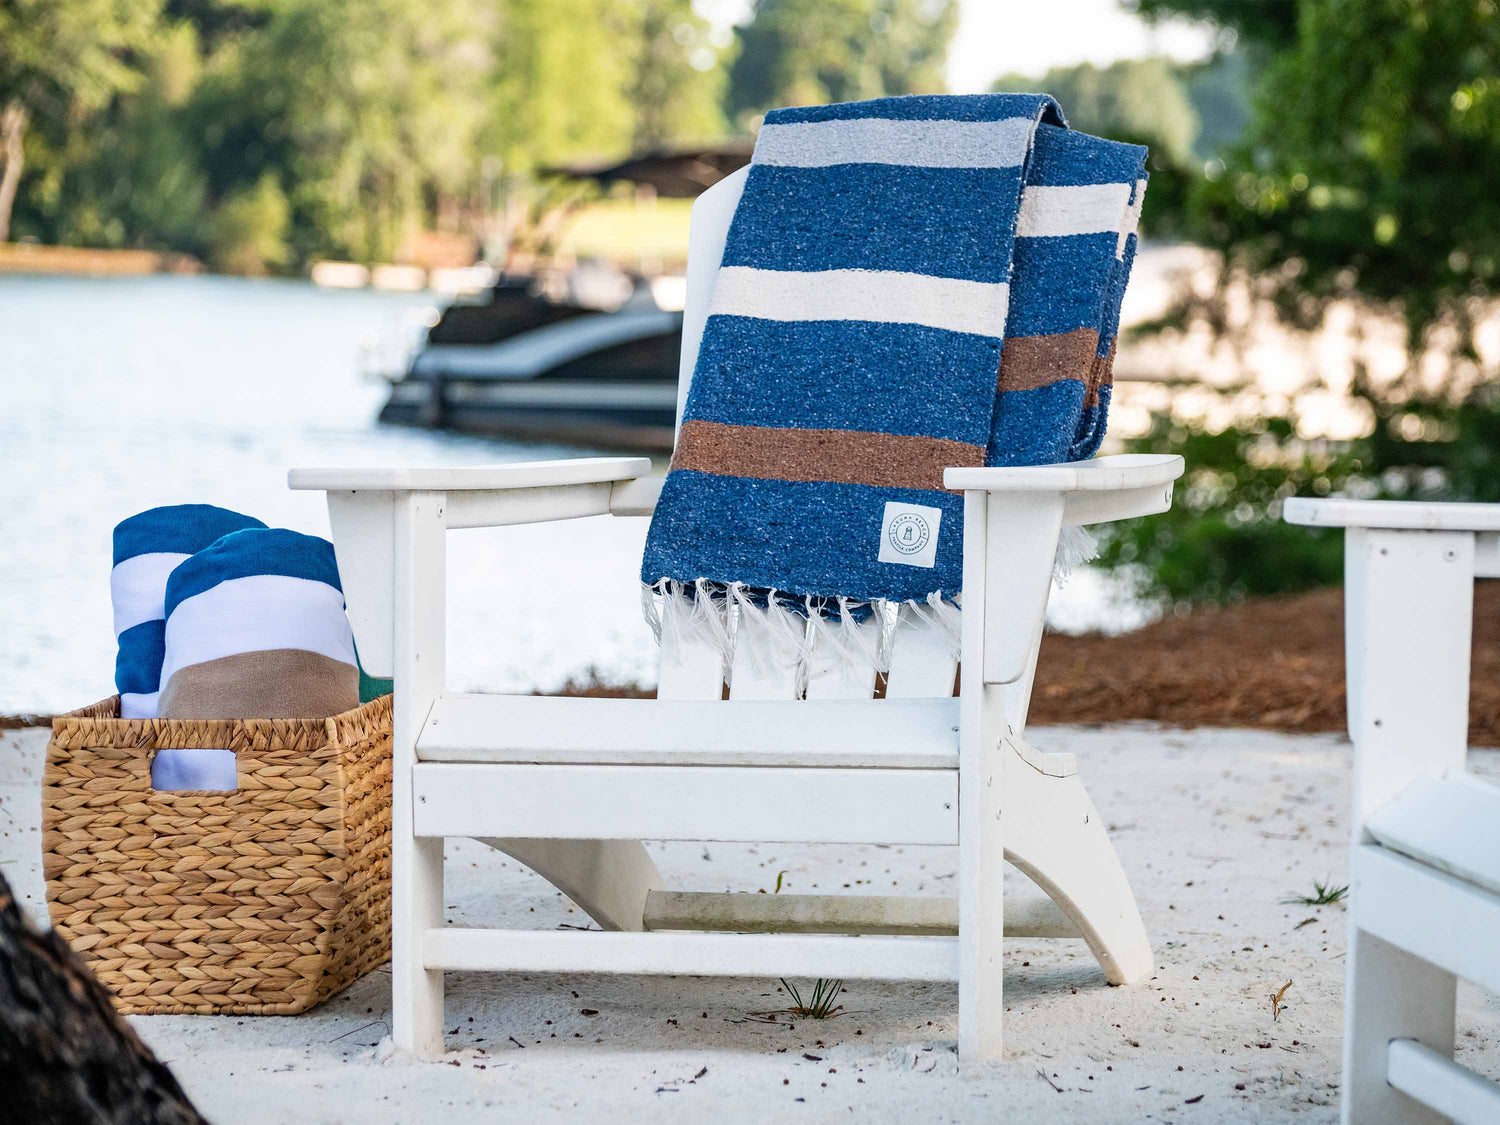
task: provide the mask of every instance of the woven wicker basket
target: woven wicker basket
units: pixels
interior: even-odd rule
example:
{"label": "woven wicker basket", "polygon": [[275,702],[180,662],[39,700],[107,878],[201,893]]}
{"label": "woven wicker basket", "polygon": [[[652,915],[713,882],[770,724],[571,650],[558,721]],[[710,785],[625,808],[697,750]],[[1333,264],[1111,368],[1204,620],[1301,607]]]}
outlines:
{"label": "woven wicker basket", "polygon": [[[111,990],[125,1013],[295,1014],[316,1005],[388,959],[390,942],[391,702],[389,696],[324,720],[121,720],[117,697],[55,719],[47,756],[43,795],[44,868],[52,922]],[[150,785],[150,760],[155,749],[188,747],[229,748],[237,753],[239,789],[232,792],[156,792]]]}

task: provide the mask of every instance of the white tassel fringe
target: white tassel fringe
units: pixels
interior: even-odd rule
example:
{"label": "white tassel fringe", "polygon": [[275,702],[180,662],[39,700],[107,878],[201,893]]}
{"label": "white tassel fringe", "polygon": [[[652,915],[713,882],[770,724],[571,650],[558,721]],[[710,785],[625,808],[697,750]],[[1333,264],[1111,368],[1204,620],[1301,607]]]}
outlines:
{"label": "white tassel fringe", "polygon": [[[665,578],[641,588],[643,613],[659,644],[669,637],[675,647],[701,646],[720,653],[727,671],[733,667],[736,646],[742,646],[757,675],[769,678],[790,667],[797,668],[797,694],[805,691],[814,648],[833,650],[841,660],[882,673],[889,671],[892,644],[898,620],[937,632],[957,659],[961,645],[961,594],[946,598],[938,591],[923,600],[858,602],[843,597],[836,599],[837,613],[830,613],[825,599],[804,598],[805,613],[788,609],[772,590],[768,601],[752,596],[744,583],[725,586],[700,579],[691,585]],[[1069,526],[1061,530],[1053,566],[1053,579],[1061,588],[1075,569],[1099,556],[1097,540],[1083,527]],[[862,627],[859,612],[867,608],[881,623],[878,631]]]}

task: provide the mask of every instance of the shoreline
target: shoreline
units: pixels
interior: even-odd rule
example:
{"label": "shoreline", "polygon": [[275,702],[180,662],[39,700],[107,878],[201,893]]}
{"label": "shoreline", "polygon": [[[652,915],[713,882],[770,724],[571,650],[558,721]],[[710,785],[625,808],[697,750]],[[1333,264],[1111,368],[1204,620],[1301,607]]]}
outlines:
{"label": "shoreline", "polygon": [[25,242],[0,242],[0,274],[43,274],[90,277],[119,277],[142,276],[161,273],[196,274],[203,272],[203,264],[191,255],[147,250],[86,248]]}

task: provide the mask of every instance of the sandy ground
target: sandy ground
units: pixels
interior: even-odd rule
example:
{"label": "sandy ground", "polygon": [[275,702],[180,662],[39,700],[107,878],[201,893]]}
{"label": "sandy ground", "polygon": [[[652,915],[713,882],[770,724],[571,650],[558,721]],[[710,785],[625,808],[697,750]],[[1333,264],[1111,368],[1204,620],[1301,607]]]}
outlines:
{"label": "sandy ground", "polygon": [[[1008,950],[1005,1062],[958,1075],[954,986],[851,982],[841,1017],[825,1022],[756,1016],[787,1003],[774,980],[448,975],[449,1056],[437,1064],[406,1061],[380,1045],[388,1026],[388,970],[378,970],[315,1012],[292,1018],[135,1017],[135,1025],[214,1122],[356,1122],[360,1125],[462,1120],[769,1121],[1334,1121],[1336,1117],[1346,916],[1343,906],[1288,906],[1282,901],[1327,877],[1343,882],[1350,747],[1336,736],[1119,725],[1036,728],[1030,736],[1042,749],[1074,751],[1131,877],[1156,947],[1158,972],[1138,987],[1109,988],[1080,942],[1013,942]],[[940,848],[664,845],[652,848],[669,882],[690,889],[772,889],[779,871],[791,892],[952,893],[956,853]],[[460,840],[449,844],[449,917],[453,923],[550,927],[587,922],[538,879],[480,845]],[[0,731],[0,863],[28,908],[41,912],[38,789],[44,730]],[[1465,988],[1460,991],[1460,1060],[1500,1077],[1500,1001]],[[1474,768],[1500,778],[1500,751],[1475,751]],[[1270,995],[1290,981],[1283,1010],[1273,1019]]]}

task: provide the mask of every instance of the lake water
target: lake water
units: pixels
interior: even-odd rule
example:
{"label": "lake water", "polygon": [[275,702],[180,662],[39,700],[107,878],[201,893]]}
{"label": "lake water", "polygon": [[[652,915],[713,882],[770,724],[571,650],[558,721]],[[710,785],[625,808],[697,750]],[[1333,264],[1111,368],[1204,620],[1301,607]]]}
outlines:
{"label": "lake water", "polygon": [[[109,592],[112,528],[120,519],[156,504],[213,502],[301,532],[328,534],[321,495],[288,491],[285,472],[292,466],[481,464],[601,452],[570,447],[452,436],[375,425],[384,388],[359,377],[361,343],[391,333],[412,311],[433,303],[430,295],[321,290],[305,282],[199,277],[92,279],[0,276],[0,713],[64,711],[112,694],[114,652]],[[636,575],[647,522],[606,517],[533,527],[466,531],[450,536],[450,680],[458,689],[548,690],[591,675],[610,682],[654,683],[654,645],[640,615]],[[1053,601],[1052,623],[1065,629],[1120,628],[1141,618],[1095,573],[1084,571]]]}

